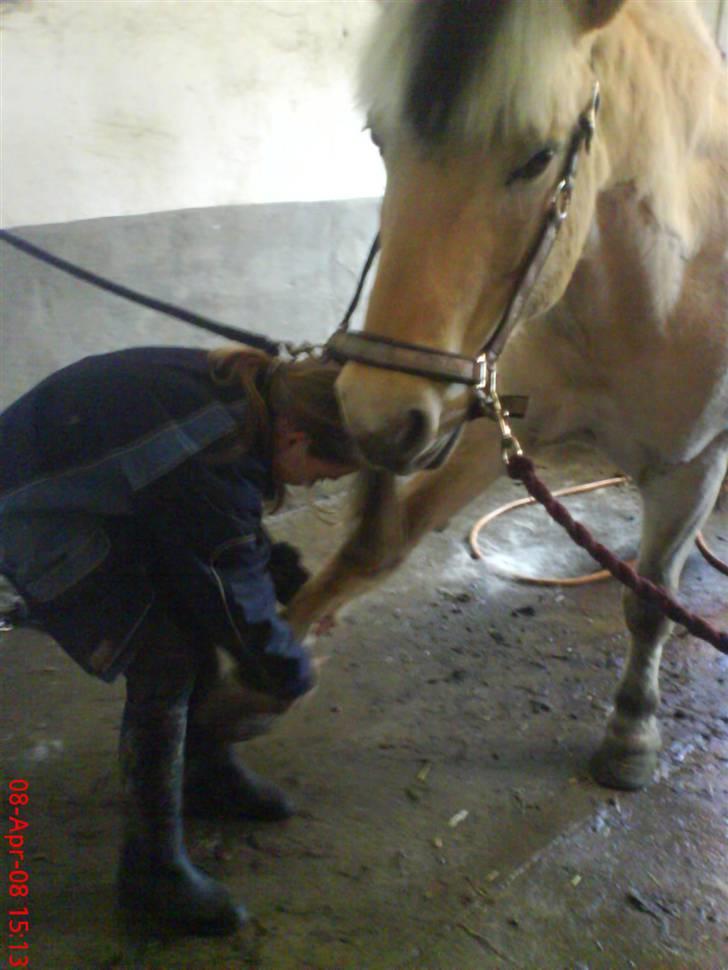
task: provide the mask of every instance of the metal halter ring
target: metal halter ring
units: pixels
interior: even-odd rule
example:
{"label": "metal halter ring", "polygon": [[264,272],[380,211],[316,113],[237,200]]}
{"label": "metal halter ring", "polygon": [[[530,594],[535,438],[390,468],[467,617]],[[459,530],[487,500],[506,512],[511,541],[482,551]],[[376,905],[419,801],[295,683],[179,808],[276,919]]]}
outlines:
{"label": "metal halter ring", "polygon": [[490,363],[487,368],[487,381],[484,389],[488,405],[493,417],[498,425],[501,438],[501,455],[504,462],[507,466],[512,458],[523,454],[521,446],[510,425],[507,420],[510,416],[508,411],[504,409],[497,391],[497,372],[495,363]]}
{"label": "metal halter ring", "polygon": [[284,341],[278,346],[294,361],[301,357],[320,357],[324,351],[325,345],[318,343],[303,342],[298,344],[292,342]]}
{"label": "metal halter ring", "polygon": [[556,221],[560,223],[567,217],[573,194],[573,182],[570,178],[560,179],[555,191],[552,202],[552,208]]}

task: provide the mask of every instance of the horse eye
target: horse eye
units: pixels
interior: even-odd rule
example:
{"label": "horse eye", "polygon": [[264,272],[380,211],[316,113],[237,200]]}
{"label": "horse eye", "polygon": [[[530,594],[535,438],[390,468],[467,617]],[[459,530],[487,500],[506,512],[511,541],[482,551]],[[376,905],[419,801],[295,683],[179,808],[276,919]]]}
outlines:
{"label": "horse eye", "polygon": [[520,180],[530,181],[536,178],[542,174],[555,156],[555,149],[551,146],[542,149],[530,158],[526,164],[513,171],[509,176],[506,184],[509,185],[515,181]]}

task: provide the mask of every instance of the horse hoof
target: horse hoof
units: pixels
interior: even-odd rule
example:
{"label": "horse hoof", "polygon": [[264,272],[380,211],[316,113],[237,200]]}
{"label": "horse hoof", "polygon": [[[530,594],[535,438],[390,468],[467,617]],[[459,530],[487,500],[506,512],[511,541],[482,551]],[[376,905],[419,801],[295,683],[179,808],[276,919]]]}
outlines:
{"label": "horse hoof", "polygon": [[612,742],[605,742],[592,758],[590,764],[591,773],[596,782],[606,787],[624,790],[637,790],[651,784],[658,762],[658,752],[653,750],[631,750],[618,746]]}

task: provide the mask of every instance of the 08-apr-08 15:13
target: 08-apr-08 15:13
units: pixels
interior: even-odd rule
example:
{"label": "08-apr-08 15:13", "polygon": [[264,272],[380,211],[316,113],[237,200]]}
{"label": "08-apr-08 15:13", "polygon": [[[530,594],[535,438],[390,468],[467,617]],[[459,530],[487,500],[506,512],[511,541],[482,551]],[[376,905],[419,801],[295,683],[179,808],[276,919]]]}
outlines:
{"label": "08-apr-08 15:13", "polygon": [[30,928],[28,898],[29,893],[28,874],[24,867],[25,853],[25,832],[29,823],[22,818],[23,810],[28,804],[29,798],[27,794],[28,782],[22,778],[9,781],[8,807],[9,830],[3,837],[7,844],[8,854],[8,879],[7,894],[9,898],[7,931],[8,935],[8,951],[7,966],[14,968],[26,968],[30,966],[28,936]]}

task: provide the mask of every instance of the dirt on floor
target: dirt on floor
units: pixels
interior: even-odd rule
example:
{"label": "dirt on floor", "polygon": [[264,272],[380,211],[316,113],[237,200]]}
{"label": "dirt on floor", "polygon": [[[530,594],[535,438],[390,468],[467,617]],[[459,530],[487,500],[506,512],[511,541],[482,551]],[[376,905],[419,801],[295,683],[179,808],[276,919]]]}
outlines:
{"label": "dirt on floor", "polygon": [[[3,799],[10,779],[27,779],[29,802],[24,807],[29,941],[29,966],[46,970],[232,970],[512,970],[727,970],[728,960],[728,658],[678,630],[666,648],[661,677],[664,751],[656,783],[638,794],[598,788],[588,777],[588,759],[600,738],[627,648],[617,587],[612,581],[576,588],[542,588],[509,581],[505,571],[578,571],[589,564],[538,511],[519,512],[494,524],[483,538],[486,561],[473,560],[464,539],[474,519],[521,493],[505,480],[421,545],[389,584],[357,602],[315,649],[326,659],[319,689],[269,735],[239,747],[247,763],[288,788],[300,811],[287,823],[189,821],[186,838],[194,861],[227,884],[252,912],[252,921],[240,934],[227,939],[156,938],[123,924],[114,904],[114,880],[121,814],[116,748],[124,685],[107,686],[84,675],[48,638],[28,628],[0,636],[0,749]],[[640,509],[634,491],[625,488],[578,499],[569,507],[627,556],[636,544]],[[716,574],[695,552],[685,570],[680,599],[724,630],[728,627],[728,579]],[[272,523],[277,535],[298,543],[313,564],[334,547],[342,527],[327,525],[312,505],[299,502]],[[612,469],[579,451],[542,470],[552,487],[610,474]],[[728,507],[714,513],[705,534],[717,553],[728,559]],[[323,512],[339,511],[343,495],[335,490],[318,499]]]}

